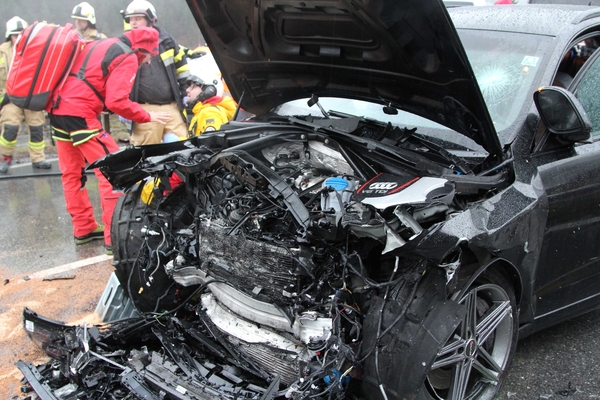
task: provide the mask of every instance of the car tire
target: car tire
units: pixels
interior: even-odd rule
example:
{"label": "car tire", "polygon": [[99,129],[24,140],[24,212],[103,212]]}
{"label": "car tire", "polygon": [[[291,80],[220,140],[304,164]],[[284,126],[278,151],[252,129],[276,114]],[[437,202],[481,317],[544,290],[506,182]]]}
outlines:
{"label": "car tire", "polygon": [[518,310],[513,287],[504,276],[493,270],[488,270],[478,277],[467,289],[455,294],[452,299],[466,306],[466,316],[440,349],[429,371],[419,394],[419,400],[464,399],[490,400],[495,398],[502,385],[515,352],[518,336]]}
{"label": "car tire", "polygon": [[464,316],[464,307],[448,298],[445,270],[438,268],[432,268],[427,270],[408,273],[388,291],[374,295],[371,299],[363,325],[363,349],[360,355],[362,362],[362,386],[361,395],[368,400],[395,400],[414,399],[421,390],[423,382],[440,347],[455,330]]}
{"label": "car tire", "polygon": [[193,219],[189,215],[185,192],[182,187],[177,188],[166,197],[160,200],[154,200],[148,205],[141,200],[142,184],[136,184],[118,201],[113,216],[111,227],[111,239],[113,246],[115,273],[125,293],[133,302],[138,312],[155,312],[172,309],[177,305],[175,284],[167,275],[163,267],[165,263],[169,261],[166,257],[159,258],[160,262],[150,253],[160,246],[163,235],[146,235],[141,232],[145,229],[153,229],[159,232],[160,228],[152,224],[158,213],[170,215],[171,229],[176,229],[183,226],[187,227]]}

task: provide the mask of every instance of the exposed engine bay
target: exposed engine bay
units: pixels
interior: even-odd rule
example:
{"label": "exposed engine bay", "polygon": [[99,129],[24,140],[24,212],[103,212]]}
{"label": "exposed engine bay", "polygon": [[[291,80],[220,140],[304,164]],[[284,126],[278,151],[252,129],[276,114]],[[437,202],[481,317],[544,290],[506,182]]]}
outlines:
{"label": "exposed engine bay", "polygon": [[[348,398],[349,394],[371,390],[393,399],[406,393],[397,393],[397,374],[378,365],[398,357],[406,350],[399,342],[425,346],[422,365],[405,367],[424,378],[445,337],[425,338],[428,324],[442,325],[437,334],[448,335],[455,329],[465,310],[452,301],[430,313],[430,302],[444,300],[461,259],[460,239],[454,238],[427,258],[418,248],[440,224],[461,210],[461,197],[481,195],[499,184],[486,176],[479,179],[469,170],[480,166],[463,164],[464,177],[453,172],[452,158],[444,160],[433,145],[418,152],[399,139],[410,132],[381,127],[380,135],[394,136],[395,146],[379,144],[357,133],[366,128],[356,118],[335,120],[347,130],[350,125],[353,136],[339,129],[325,134],[306,129],[306,123],[264,134],[262,124],[183,142],[178,150],[143,158],[127,173],[129,181],[143,171],[148,177],[134,184],[116,209],[112,229],[112,243],[118,243],[114,263],[120,283],[142,318],[110,324],[91,335],[80,329],[78,334],[96,342],[94,352],[78,349],[88,360],[66,374],[76,376],[92,366],[93,354],[103,354],[95,361],[112,360],[120,374],[109,383],[100,379],[78,381],[73,393],[90,393],[82,388],[102,385],[108,393],[126,380],[132,393],[155,393],[156,398]],[[114,185],[125,185],[124,175],[110,174],[110,165],[119,167],[119,158],[99,164]],[[62,335],[41,347],[66,350]],[[35,315],[26,315],[33,326],[47,323]],[[110,353],[111,342],[121,343],[122,353]],[[229,139],[228,147],[221,151],[214,144]]]}

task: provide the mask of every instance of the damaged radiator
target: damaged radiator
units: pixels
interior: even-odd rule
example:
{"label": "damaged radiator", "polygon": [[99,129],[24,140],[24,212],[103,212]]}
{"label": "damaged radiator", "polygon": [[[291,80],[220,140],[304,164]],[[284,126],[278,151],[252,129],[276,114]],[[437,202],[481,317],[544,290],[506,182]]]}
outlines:
{"label": "damaged radiator", "polygon": [[258,364],[273,376],[279,375],[282,383],[289,385],[298,379],[299,374],[298,369],[298,359],[297,354],[284,352],[278,349],[272,349],[267,346],[256,344],[248,344],[240,341],[236,338],[231,336],[227,339],[240,350],[250,356],[254,362]]}

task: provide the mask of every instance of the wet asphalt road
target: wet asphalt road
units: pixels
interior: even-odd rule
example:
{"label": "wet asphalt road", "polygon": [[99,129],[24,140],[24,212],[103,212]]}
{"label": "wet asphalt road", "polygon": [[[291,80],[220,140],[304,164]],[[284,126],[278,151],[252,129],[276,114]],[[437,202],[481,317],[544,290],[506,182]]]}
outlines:
{"label": "wet asphalt road", "polygon": [[[73,241],[70,217],[66,211],[57,163],[53,159],[53,169],[48,173],[44,171],[34,171],[29,163],[13,165],[6,176],[0,176],[0,269],[0,276],[3,280],[7,277],[20,278],[32,273],[70,263],[85,261],[104,254],[103,241],[98,240],[84,245],[76,246]],[[579,400],[584,399],[600,399],[600,311],[596,311],[549,329],[521,341],[506,383],[496,399],[526,400],[551,399]],[[99,220],[100,214],[96,177],[89,174],[87,187]]]}
{"label": "wet asphalt road", "polygon": [[[53,165],[51,170],[34,170],[30,163],[12,164],[7,174],[0,175],[0,240],[2,244],[0,252],[0,273],[4,276],[22,276],[57,266],[82,260],[104,254],[103,241],[99,240],[78,246],[74,245],[70,215],[66,212],[60,177],[56,159],[49,159]],[[96,212],[96,217],[100,222],[100,210],[96,176],[88,174],[88,182],[87,187]]]}
{"label": "wet asphalt road", "polygon": [[509,373],[508,379],[504,386],[498,399],[526,400],[551,399],[579,400],[584,399],[600,399],[600,311],[595,311],[538,333],[519,342],[516,356]]}

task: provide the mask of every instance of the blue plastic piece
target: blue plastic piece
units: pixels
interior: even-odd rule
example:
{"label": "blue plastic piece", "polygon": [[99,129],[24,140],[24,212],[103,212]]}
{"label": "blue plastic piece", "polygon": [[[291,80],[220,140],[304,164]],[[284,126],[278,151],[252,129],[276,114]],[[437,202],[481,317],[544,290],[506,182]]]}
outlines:
{"label": "blue plastic piece", "polygon": [[348,181],[345,179],[341,177],[332,177],[325,180],[325,186],[331,187],[335,190],[337,191],[341,191],[347,188],[348,186]]}
{"label": "blue plastic piece", "polygon": [[348,385],[350,381],[350,377],[345,375],[342,379],[342,372],[336,369],[332,369],[329,374],[323,378],[327,386],[340,382],[340,377],[341,379],[341,383],[344,387]]}

